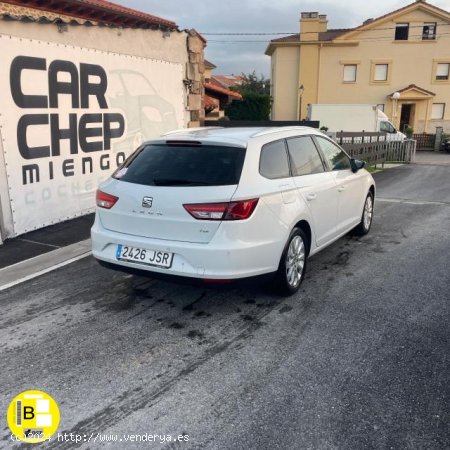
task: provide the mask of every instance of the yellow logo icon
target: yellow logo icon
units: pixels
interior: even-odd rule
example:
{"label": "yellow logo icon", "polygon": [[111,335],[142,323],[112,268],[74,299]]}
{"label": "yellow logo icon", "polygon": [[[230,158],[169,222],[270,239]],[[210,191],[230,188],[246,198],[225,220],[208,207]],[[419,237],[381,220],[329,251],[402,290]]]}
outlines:
{"label": "yellow logo icon", "polygon": [[29,390],[21,393],[14,398],[10,404],[7,413],[7,420],[9,427],[15,438],[28,443],[38,443],[50,439],[57,429],[59,424],[60,416],[58,405],[53,398],[43,391]]}

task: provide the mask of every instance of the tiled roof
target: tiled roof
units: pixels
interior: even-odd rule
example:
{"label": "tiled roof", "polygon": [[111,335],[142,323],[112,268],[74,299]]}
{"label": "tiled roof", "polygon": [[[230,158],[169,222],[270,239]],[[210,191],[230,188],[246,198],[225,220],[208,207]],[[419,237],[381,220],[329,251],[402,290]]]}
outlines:
{"label": "tiled roof", "polygon": [[298,33],[296,34],[290,35],[279,38],[274,39],[269,42],[298,42],[300,38],[300,34]]}
{"label": "tiled roof", "polygon": [[212,110],[219,106],[219,100],[211,97],[207,95],[204,95],[204,105],[206,109],[208,109]]}
{"label": "tiled roof", "polygon": [[19,6],[42,11],[42,17],[45,17],[46,12],[54,14],[72,17],[116,26],[142,28],[158,28],[175,30],[177,27],[176,23],[159,17],[123,6],[104,0],[61,0],[44,2],[40,0],[2,0],[3,3]]}
{"label": "tiled roof", "polygon": [[[449,12],[433,5],[424,0],[416,0],[416,1],[396,10],[390,12],[374,19],[370,22],[378,21],[383,19],[393,14],[396,14],[411,7],[411,6],[419,4],[419,3],[436,10],[437,11],[446,15],[449,15]],[[364,26],[364,24],[354,29],[356,30]]]}
{"label": "tiled roof", "polygon": [[331,41],[344,34],[352,30],[351,28],[349,29],[332,29],[328,30],[325,32],[320,32],[319,35],[319,40],[322,41]]}
{"label": "tiled roof", "polygon": [[242,84],[245,80],[244,79],[241,75],[233,76],[235,75],[213,75],[211,79],[213,83],[226,88],[238,86]]}
{"label": "tiled roof", "polygon": [[[421,4],[438,12],[445,15],[450,16],[449,12],[445,10],[435,6],[428,3],[424,0],[418,0],[416,1],[396,10],[390,12],[374,19],[371,19],[358,26],[354,28],[342,29],[330,29],[325,32],[319,32],[319,41],[332,41],[340,36],[350,32],[357,31],[367,26],[367,25],[371,25],[375,22],[385,19],[385,18],[403,11],[415,5]],[[299,42],[300,37],[299,33],[271,40],[270,43],[287,42]]]}
{"label": "tiled roof", "polygon": [[206,91],[209,90],[213,92],[219,93],[222,94],[227,95],[236,99],[241,100],[242,100],[242,96],[238,93],[224,88],[212,83],[207,83],[204,84],[204,86]]}
{"label": "tiled roof", "polygon": [[97,22],[77,18],[59,13],[54,13],[26,7],[9,4],[2,2],[0,4],[0,18],[9,18],[15,20],[23,20],[32,21],[40,23],[53,23],[60,22],[68,24],[97,24]]}
{"label": "tiled roof", "polygon": [[414,6],[418,6],[421,4],[426,7],[434,10],[439,13],[450,17],[450,12],[440,8],[428,3],[424,0],[416,0],[416,1],[398,9],[385,14],[374,19],[369,19],[371,20],[365,22],[361,25],[352,29],[347,30],[348,32],[355,31],[362,29],[368,25],[371,25],[376,22],[381,21],[386,18],[392,15],[397,14]]}
{"label": "tiled roof", "polygon": [[[324,32],[319,32],[319,41],[329,41],[333,40],[339,36],[343,34],[353,30],[354,29],[331,29]],[[271,40],[272,43],[277,42],[299,42],[300,38],[300,33],[295,34]]]}

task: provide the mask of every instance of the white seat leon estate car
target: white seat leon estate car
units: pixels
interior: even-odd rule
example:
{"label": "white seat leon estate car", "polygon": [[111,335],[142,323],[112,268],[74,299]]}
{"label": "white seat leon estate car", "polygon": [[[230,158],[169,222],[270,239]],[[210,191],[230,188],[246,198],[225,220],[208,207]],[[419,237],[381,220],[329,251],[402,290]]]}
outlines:
{"label": "white seat leon estate car", "polygon": [[175,131],[141,145],[110,178],[99,186],[95,222],[91,231],[93,255],[102,265],[127,272],[188,277],[211,282],[228,281],[273,274],[283,292],[288,295],[297,291],[304,276],[307,257],[314,254],[353,229],[364,235],[371,228],[375,191],[374,179],[364,168],[364,162],[352,159],[337,144],[315,129],[299,126],[264,128],[206,128]]}

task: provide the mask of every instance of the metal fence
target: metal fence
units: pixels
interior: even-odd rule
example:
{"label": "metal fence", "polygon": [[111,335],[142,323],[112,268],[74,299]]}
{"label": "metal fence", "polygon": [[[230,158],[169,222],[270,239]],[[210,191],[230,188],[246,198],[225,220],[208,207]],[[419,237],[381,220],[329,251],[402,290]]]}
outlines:
{"label": "metal fence", "polygon": [[436,136],[435,134],[430,134],[422,133],[420,134],[413,134],[413,139],[417,141],[417,149],[420,150],[433,150],[434,148]]}
{"label": "metal fence", "polygon": [[351,157],[365,161],[370,165],[384,164],[386,162],[407,162],[411,163],[415,162],[415,157],[417,145],[417,141],[408,139],[403,141],[382,141],[362,142],[348,141],[336,139]]}

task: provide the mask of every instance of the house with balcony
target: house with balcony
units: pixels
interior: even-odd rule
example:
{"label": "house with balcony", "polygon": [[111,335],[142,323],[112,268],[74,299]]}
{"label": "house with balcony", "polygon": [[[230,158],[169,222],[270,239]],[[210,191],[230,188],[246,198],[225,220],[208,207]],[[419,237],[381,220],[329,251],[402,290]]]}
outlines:
{"label": "house with balcony", "polygon": [[273,98],[272,120],[298,120],[306,117],[308,104],[372,104],[383,110],[397,127],[402,130],[409,125],[418,133],[427,132],[434,133],[437,127],[443,127],[445,132],[450,133],[450,12],[435,6],[423,0],[418,0],[408,5],[377,18],[369,18],[361,25],[354,28],[338,29],[329,29],[327,15],[316,12],[301,12],[299,33],[270,41],[265,53],[271,57],[271,94]]}

